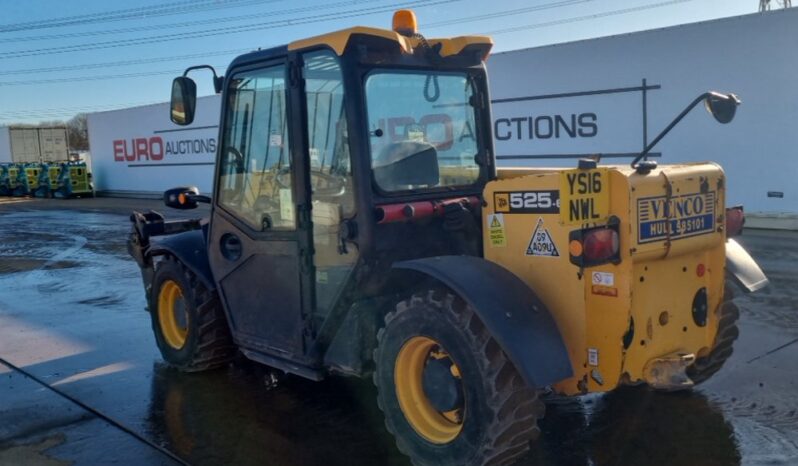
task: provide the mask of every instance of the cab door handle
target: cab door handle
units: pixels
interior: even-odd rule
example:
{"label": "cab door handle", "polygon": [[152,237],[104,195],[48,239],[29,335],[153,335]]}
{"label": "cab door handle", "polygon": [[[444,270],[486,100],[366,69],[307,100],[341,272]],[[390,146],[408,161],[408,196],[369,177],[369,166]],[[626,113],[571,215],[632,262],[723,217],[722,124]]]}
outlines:
{"label": "cab door handle", "polygon": [[242,255],[242,251],[243,247],[240,239],[234,233],[225,233],[220,239],[220,252],[224,258],[230,261],[237,261]]}

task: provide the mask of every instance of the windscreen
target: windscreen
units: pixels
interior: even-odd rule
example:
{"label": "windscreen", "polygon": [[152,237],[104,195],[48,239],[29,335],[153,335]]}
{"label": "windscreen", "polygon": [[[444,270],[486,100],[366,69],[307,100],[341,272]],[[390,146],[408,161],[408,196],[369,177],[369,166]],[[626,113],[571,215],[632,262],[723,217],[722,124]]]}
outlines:
{"label": "windscreen", "polygon": [[370,138],[371,161],[375,182],[380,190],[389,192],[473,185],[479,177],[479,167],[475,160],[479,150],[475,122],[474,89],[471,79],[464,73],[447,73],[374,71],[368,77],[365,84]]}

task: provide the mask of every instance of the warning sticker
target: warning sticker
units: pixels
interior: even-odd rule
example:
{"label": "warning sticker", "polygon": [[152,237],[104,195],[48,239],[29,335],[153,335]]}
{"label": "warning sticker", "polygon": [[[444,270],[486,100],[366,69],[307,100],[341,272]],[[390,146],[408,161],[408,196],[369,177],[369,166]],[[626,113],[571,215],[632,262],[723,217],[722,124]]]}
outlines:
{"label": "warning sticker", "polygon": [[589,365],[594,366],[598,366],[599,364],[599,360],[598,349],[594,348],[589,348],[588,351],[588,361]]}
{"label": "warning sticker", "polygon": [[600,285],[610,287],[614,286],[614,273],[610,272],[603,272],[594,271],[592,274],[592,285]]}
{"label": "warning sticker", "polygon": [[614,287],[610,287],[601,285],[592,285],[591,290],[592,294],[605,296],[612,297],[618,297],[618,289]]}
{"label": "warning sticker", "polygon": [[543,227],[543,218],[539,218],[537,224],[527,248],[526,255],[539,256],[558,257],[559,253],[553,240],[548,230]]}
{"label": "warning sticker", "polygon": [[506,247],[506,237],[504,219],[503,214],[498,213],[496,214],[488,214],[487,221],[491,247]]}

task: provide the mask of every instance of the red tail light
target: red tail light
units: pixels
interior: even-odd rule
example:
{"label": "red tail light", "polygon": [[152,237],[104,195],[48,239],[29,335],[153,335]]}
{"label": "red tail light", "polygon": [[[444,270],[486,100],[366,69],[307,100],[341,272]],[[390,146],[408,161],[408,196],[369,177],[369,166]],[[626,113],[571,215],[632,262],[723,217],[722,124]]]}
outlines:
{"label": "red tail light", "polygon": [[572,231],[569,235],[569,250],[571,263],[583,267],[592,266],[610,262],[616,263],[620,262],[620,249],[619,220],[613,216],[607,225],[593,228]]}
{"label": "red tail light", "polygon": [[619,235],[614,229],[607,228],[589,231],[583,237],[583,256],[588,262],[604,261],[608,260],[617,255],[619,251]]}
{"label": "red tail light", "polygon": [[726,236],[731,237],[741,235],[745,221],[743,205],[731,207],[726,209]]}

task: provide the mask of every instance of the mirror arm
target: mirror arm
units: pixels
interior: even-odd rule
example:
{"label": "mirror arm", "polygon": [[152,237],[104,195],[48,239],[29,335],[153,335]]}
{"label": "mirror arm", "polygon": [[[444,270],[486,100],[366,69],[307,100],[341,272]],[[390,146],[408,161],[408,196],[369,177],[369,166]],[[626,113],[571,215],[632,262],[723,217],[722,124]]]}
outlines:
{"label": "mirror arm", "polygon": [[694,107],[703,101],[708,97],[712,95],[710,92],[705,92],[692,101],[664,130],[645,147],[641,153],[637,155],[631,163],[631,168],[637,168],[638,162],[648,154],[658,142],[674,128]]}
{"label": "mirror arm", "polygon": [[211,202],[211,198],[212,197],[203,195],[197,194],[187,194],[186,197],[191,200],[198,203],[203,203],[210,204]]}
{"label": "mirror arm", "polygon": [[189,67],[185,70],[183,76],[186,77],[190,71],[201,69],[209,69],[213,74],[213,81],[215,93],[219,94],[222,92],[224,76],[218,76],[214,67],[210,65],[198,65]]}

